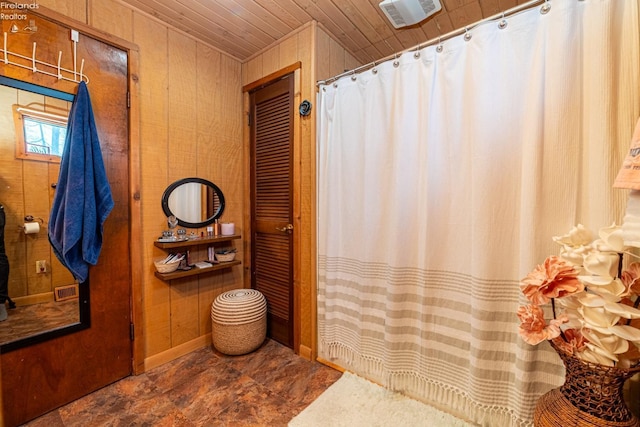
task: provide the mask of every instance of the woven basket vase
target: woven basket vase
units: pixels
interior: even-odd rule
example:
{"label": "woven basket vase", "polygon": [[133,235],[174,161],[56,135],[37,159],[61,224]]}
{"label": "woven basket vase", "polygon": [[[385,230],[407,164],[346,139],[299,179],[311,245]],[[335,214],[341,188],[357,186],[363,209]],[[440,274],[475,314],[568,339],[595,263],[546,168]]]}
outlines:
{"label": "woven basket vase", "polygon": [[625,381],[640,371],[640,367],[627,369],[605,366],[584,361],[559,349],[551,342],[552,346],[560,356],[566,368],[565,383],[560,387],[552,390],[541,396],[536,405],[534,416],[534,426],[539,427],[607,427],[611,426],[622,427],[640,427],[640,422],[629,410],[624,401],[622,391]]}
{"label": "woven basket vase", "polygon": [[229,355],[239,355],[248,353],[258,348],[264,341],[266,337],[266,324],[267,306],[265,296],[255,289],[239,289],[221,293],[214,301],[211,308],[212,330],[212,341],[215,348],[222,353]]}

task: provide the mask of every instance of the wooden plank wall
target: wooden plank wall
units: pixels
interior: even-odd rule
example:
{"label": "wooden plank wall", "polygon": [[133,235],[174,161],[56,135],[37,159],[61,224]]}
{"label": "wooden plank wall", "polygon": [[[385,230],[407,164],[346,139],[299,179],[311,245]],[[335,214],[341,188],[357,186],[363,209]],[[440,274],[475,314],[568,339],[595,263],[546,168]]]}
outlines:
{"label": "wooden plank wall", "polygon": [[[132,283],[142,290],[144,326],[145,368],[155,366],[207,344],[210,339],[209,307],[214,298],[223,291],[245,286],[246,267],[237,267],[227,272],[166,283],[154,277],[152,259],[163,255],[152,243],[166,226],[166,220],[160,206],[161,194],[172,181],[187,176],[199,176],[215,182],[225,194],[226,208],[222,220],[235,222],[238,233],[245,231],[246,196],[243,137],[243,111],[242,86],[262,78],[298,61],[302,62],[299,99],[308,99],[315,105],[315,82],[360,65],[327,31],[312,22],[291,33],[244,63],[202,43],[146,14],[114,0],[41,0],[41,5],[137,45],[140,53],[139,77],[141,170],[141,181],[142,229],[140,238],[144,270],[140,283]],[[301,175],[299,184],[302,233],[300,245],[301,263],[298,305],[301,355],[311,358],[315,342],[315,118],[313,114],[299,123]],[[239,259],[245,259],[246,245],[238,244]]]}
{"label": "wooden plank wall", "polygon": [[210,343],[210,303],[224,291],[244,286],[243,269],[238,267],[219,273],[165,283],[154,276],[153,259],[165,253],[154,247],[153,242],[167,226],[160,202],[165,188],[177,179],[196,176],[210,180],[219,186],[225,194],[226,206],[222,220],[235,222],[238,234],[243,232],[244,198],[242,194],[243,182],[241,67],[240,61],[204,44],[146,14],[114,0],[41,0],[39,4],[104,32],[136,44],[139,48],[139,87],[140,117],[139,124],[141,171],[130,171],[141,175],[142,234],[131,236],[141,242],[144,271],[140,276],[142,281],[131,285],[142,290],[144,329],[144,369],[158,365]]}
{"label": "wooden plank wall", "polygon": [[[299,345],[297,350],[301,356],[311,359],[316,357],[315,329],[316,325],[316,292],[315,181],[315,109],[312,114],[303,118],[297,118],[297,126],[294,132],[295,146],[301,151],[293,157],[299,160],[299,165],[294,166],[298,172],[294,184],[294,192],[299,196],[294,199],[299,205],[294,207],[294,213],[299,216],[300,238],[296,250],[299,262],[294,273],[294,290],[295,300],[294,315],[295,329],[299,335],[296,341]],[[297,101],[308,100],[316,107],[316,80],[323,79],[360,65],[354,57],[348,52],[317,23],[310,22],[289,34],[259,53],[249,58],[242,66],[242,85],[248,85],[300,61],[301,65],[295,94]],[[248,144],[249,136],[245,131],[245,144]],[[248,104],[245,102],[245,116],[248,112]]]}
{"label": "wooden plank wall", "polygon": [[[53,198],[53,190],[50,185],[58,180],[59,163],[51,163],[44,161],[16,159],[16,130],[12,106],[16,104],[67,116],[70,108],[69,102],[3,86],[0,86],[0,163],[0,203],[4,205],[6,218],[4,238],[11,271],[9,282],[9,296],[20,306],[53,300],[53,291],[56,286],[74,284],[74,279],[70,272],[60,264],[52,251],[47,238],[47,227],[50,208]],[[26,214],[42,219],[39,233],[26,235],[21,230]],[[37,274],[35,267],[37,260],[45,260],[47,267],[47,274]]]}
{"label": "wooden plank wall", "polygon": [[317,80],[324,80],[349,70],[352,70],[361,65],[363,65],[334,38],[329,33],[322,25],[318,25],[317,44],[317,52],[316,56],[323,59],[317,62]]}

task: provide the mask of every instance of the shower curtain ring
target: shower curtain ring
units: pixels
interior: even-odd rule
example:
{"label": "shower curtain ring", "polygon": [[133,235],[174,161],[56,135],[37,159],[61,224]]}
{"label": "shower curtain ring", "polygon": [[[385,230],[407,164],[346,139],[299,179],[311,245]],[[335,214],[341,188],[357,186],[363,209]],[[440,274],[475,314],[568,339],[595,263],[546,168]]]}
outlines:
{"label": "shower curtain ring", "polygon": [[397,58],[397,53],[395,53],[394,56],[393,66],[396,68],[399,66],[399,62]]}
{"label": "shower curtain ring", "polygon": [[499,29],[503,29],[507,27],[508,23],[506,19],[504,17],[504,10],[502,13],[502,17],[500,21],[499,22],[498,27]]}
{"label": "shower curtain ring", "polygon": [[468,31],[468,28],[465,28],[465,33],[464,40],[467,41],[467,42],[471,40],[472,36]]}
{"label": "shower curtain ring", "polygon": [[371,70],[372,72],[372,74],[377,74],[378,70],[377,71],[376,65],[377,65],[375,61],[373,62],[373,66]]}
{"label": "shower curtain ring", "polygon": [[541,15],[542,14],[546,14],[550,11],[551,7],[551,6],[548,1],[549,0],[545,0],[544,6],[543,4],[540,10]]}
{"label": "shower curtain ring", "polygon": [[355,70],[353,70],[351,74],[352,74],[351,76],[351,80],[356,82],[357,78],[355,74]]}
{"label": "shower curtain ring", "polygon": [[439,36],[438,41],[438,46],[436,48],[436,52],[441,53],[443,50],[443,45],[441,44],[441,40]]}
{"label": "shower curtain ring", "polygon": [[418,44],[416,48],[416,51],[414,53],[414,58],[417,59],[420,57],[420,53],[419,48],[420,50],[420,45]]}

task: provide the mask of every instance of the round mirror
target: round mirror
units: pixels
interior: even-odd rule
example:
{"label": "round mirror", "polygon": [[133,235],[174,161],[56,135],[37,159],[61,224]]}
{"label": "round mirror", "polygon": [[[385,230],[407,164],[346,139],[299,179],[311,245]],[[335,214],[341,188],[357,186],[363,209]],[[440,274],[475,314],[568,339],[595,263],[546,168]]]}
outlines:
{"label": "round mirror", "polygon": [[162,207],[166,217],[175,216],[179,225],[188,228],[200,228],[212,223],[221,216],[224,210],[225,204],[223,193],[216,185],[209,181],[201,178],[192,177],[179,180],[171,184],[164,192],[162,198]]}

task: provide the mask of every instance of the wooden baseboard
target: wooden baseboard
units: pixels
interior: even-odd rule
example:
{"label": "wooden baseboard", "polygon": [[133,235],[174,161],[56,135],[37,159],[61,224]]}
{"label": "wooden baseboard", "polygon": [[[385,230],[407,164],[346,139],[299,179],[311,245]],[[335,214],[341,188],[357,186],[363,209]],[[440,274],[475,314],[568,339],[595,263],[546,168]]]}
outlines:
{"label": "wooden baseboard", "polygon": [[201,348],[211,345],[211,333],[204,335],[158,354],[145,358],[144,363],[144,370],[145,372],[151,369],[178,358]]}
{"label": "wooden baseboard", "polygon": [[347,370],[346,369],[327,360],[319,357],[316,360],[320,363],[321,363],[334,369],[340,372],[344,372],[343,373]]}
{"label": "wooden baseboard", "polygon": [[299,356],[306,359],[310,361],[313,360],[311,347],[310,349],[309,347],[303,345],[299,345]]}
{"label": "wooden baseboard", "polygon": [[23,306],[42,303],[50,302],[54,302],[54,292],[44,292],[44,293],[12,298],[16,306]]}

